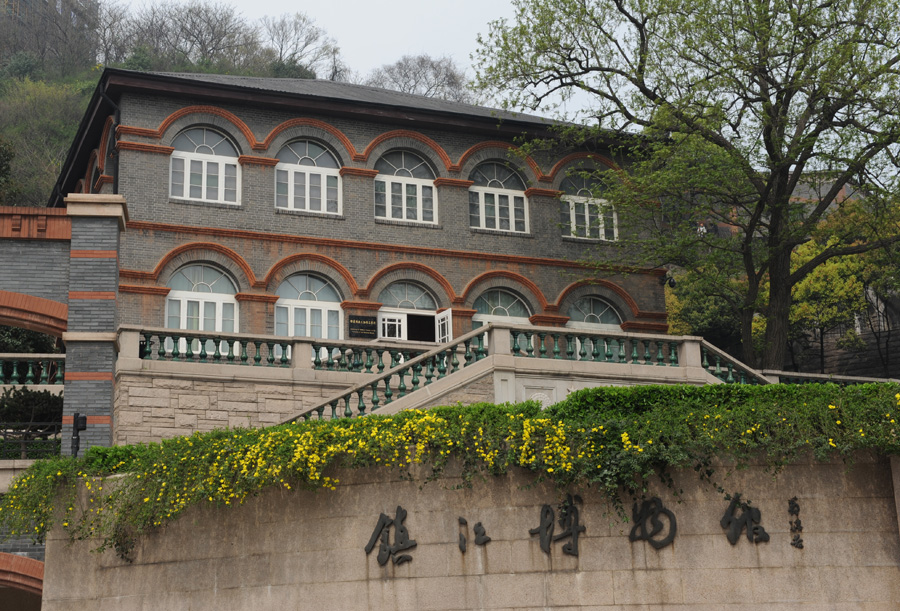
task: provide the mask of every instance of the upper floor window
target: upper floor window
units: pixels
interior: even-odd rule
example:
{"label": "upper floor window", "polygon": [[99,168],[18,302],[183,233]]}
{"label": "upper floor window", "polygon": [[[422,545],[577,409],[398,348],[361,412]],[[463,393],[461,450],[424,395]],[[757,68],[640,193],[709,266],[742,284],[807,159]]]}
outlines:
{"label": "upper floor window", "polygon": [[588,177],[580,174],[573,174],[563,179],[560,185],[564,194],[560,201],[560,223],[565,234],[573,237],[613,241],[617,239],[617,217],[613,206],[601,199],[595,198],[594,193],[597,186]]}
{"label": "upper floor window", "polygon": [[338,292],[329,282],[313,274],[300,273],[289,277],[275,290],[279,298],[275,305],[275,333],[280,336],[342,339],[342,312],[340,306],[341,298]]}
{"label": "upper floor window", "polygon": [[202,264],[192,264],[181,268],[171,278],[168,285],[171,289],[167,298],[166,327],[187,330],[230,333],[238,331],[236,291],[234,283],[221,271],[211,266]]}
{"label": "upper floor window", "polygon": [[485,162],[475,168],[469,178],[474,183],[469,192],[469,205],[470,227],[524,233],[529,231],[524,181],[516,172],[500,162]]}
{"label": "upper floor window", "polygon": [[436,176],[430,166],[418,155],[405,151],[393,151],[384,155],[376,162],[374,167],[379,173],[375,179],[375,218],[401,220],[432,224],[436,223],[437,202],[433,182]]}
{"label": "upper floor window", "polygon": [[341,214],[341,203],[339,165],[338,161],[327,149],[313,141],[301,140],[286,145],[277,153],[275,206],[279,208],[331,214]]}
{"label": "upper floor window", "polygon": [[600,297],[590,295],[581,298],[572,303],[567,313],[570,319],[566,326],[585,327],[604,325],[621,325],[622,321],[621,317],[615,308],[607,301]]}
{"label": "upper floor window", "polygon": [[234,204],[238,204],[239,176],[237,160],[238,154],[236,146],[224,135],[214,130],[203,127],[194,127],[181,132],[172,143],[175,150],[171,155],[170,193],[171,197],[203,201]]}

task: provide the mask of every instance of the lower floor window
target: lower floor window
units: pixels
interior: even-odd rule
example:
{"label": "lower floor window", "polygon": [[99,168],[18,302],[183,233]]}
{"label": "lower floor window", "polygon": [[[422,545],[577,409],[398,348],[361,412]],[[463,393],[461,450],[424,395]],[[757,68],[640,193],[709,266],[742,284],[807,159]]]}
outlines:
{"label": "lower floor window", "polygon": [[341,339],[341,312],[337,309],[325,308],[319,304],[315,306],[297,305],[275,305],[275,333],[280,336],[299,337],[310,337],[320,339]]}

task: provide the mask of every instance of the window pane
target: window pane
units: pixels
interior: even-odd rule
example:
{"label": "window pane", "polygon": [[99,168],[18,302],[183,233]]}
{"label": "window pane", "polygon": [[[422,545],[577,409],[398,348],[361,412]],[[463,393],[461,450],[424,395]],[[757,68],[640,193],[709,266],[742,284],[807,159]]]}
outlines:
{"label": "window pane", "polygon": [[219,164],[214,162],[208,162],[206,170],[207,174],[206,184],[207,190],[206,195],[206,199],[215,200],[219,199],[218,193],[219,177]]}
{"label": "window pane", "polygon": [[309,209],[313,211],[321,211],[322,207],[322,199],[321,176],[320,174],[309,174]]}
{"label": "window pane", "polygon": [[406,184],[406,219],[411,220],[417,220],[418,218],[417,212],[418,202],[418,190],[416,184]]}
{"label": "window pane", "polygon": [[184,194],[184,160],[179,158],[172,158],[171,189],[171,195],[174,197],[182,197]]}
{"label": "window pane", "polygon": [[197,301],[187,301],[186,320],[185,329],[192,330],[200,330],[200,303]]}
{"label": "window pane", "polygon": [[190,190],[189,197],[197,199],[202,199],[203,195],[202,191],[203,183],[203,162],[196,160],[190,160]]}
{"label": "window pane", "polygon": [[403,199],[402,184],[391,182],[391,218],[402,219],[403,209]]}
{"label": "window pane", "polygon": [[275,334],[279,336],[288,336],[288,308],[281,306],[275,306]]}
{"label": "window pane", "polygon": [[495,197],[493,193],[483,193],[484,201],[484,206],[485,228],[496,228],[496,220]]}
{"label": "window pane", "polygon": [[386,187],[385,182],[381,181],[375,181],[375,216],[381,218],[386,217],[386,195],[385,191]]}
{"label": "window pane", "polygon": [[322,330],[322,310],[318,309],[310,309],[310,332],[312,337],[319,338],[323,338]]}
{"label": "window pane", "polygon": [[288,196],[289,192],[288,185],[288,172],[284,170],[276,170],[276,207],[287,208],[288,206]]}
{"label": "window pane", "polygon": [[508,230],[510,229],[510,221],[509,198],[507,195],[499,195],[498,200],[499,224],[499,229]]}
{"label": "window pane", "polygon": [[424,186],[422,188],[422,221],[434,222],[433,190],[432,187]]}
{"label": "window pane", "polygon": [[202,329],[208,331],[216,331],[216,303],[212,302],[204,302],[204,313]]}
{"label": "window pane", "polygon": [[237,169],[235,164],[225,164],[224,167],[225,172],[224,193],[224,197],[225,201],[236,202],[237,187],[236,182]]}
{"label": "window pane", "polygon": [[513,197],[514,207],[515,231],[522,232],[526,232],[525,219],[525,207],[524,198],[518,197]]}
{"label": "window pane", "polygon": [[169,328],[178,329],[181,325],[181,300],[167,300],[168,305],[167,322],[166,326]]}
{"label": "window pane", "polygon": [[294,209],[306,210],[306,174],[303,172],[294,172]]}
{"label": "window pane", "polygon": [[294,308],[294,336],[304,337],[308,336],[307,329],[307,310],[303,308]]}
{"label": "window pane", "polygon": [[338,213],[338,176],[326,176],[327,184],[326,198],[327,200],[327,211],[331,213]]}
{"label": "window pane", "polygon": [[480,204],[480,196],[479,192],[469,191],[469,205],[470,227],[481,227]]}
{"label": "window pane", "polygon": [[222,306],[222,332],[230,333],[235,331],[235,306],[231,303],[224,303]]}
{"label": "window pane", "polygon": [[328,333],[327,337],[330,339],[338,339],[340,334],[340,312],[332,310],[327,312],[328,318]]}
{"label": "window pane", "polygon": [[573,203],[576,229],[576,235],[579,237],[585,237],[586,233],[585,205],[584,202],[577,201]]}

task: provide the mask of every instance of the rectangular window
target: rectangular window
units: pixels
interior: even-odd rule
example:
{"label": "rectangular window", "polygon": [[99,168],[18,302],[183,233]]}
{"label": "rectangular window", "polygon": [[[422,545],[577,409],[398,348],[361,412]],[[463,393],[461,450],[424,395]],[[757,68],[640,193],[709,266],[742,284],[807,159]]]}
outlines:
{"label": "rectangular window", "polygon": [[[432,182],[421,179],[390,177],[386,177],[375,181],[375,214],[376,218],[407,221],[432,224],[436,223],[436,200]],[[388,190],[390,194],[390,206],[388,207],[386,200]]]}
{"label": "rectangular window", "polygon": [[276,167],[276,183],[275,206],[279,208],[289,209],[326,214],[340,214],[340,201],[339,176],[335,170],[319,168],[311,171],[284,164]]}
{"label": "rectangular window", "polygon": [[222,157],[202,156],[174,153],[171,159],[170,180],[170,196],[174,198],[184,198],[193,200],[237,204],[239,187],[237,164],[224,162]]}
{"label": "rectangular window", "polygon": [[518,233],[525,233],[529,232],[527,210],[525,197],[512,191],[504,192],[479,188],[472,188],[469,192],[469,207],[470,227]]}
{"label": "rectangular window", "polygon": [[615,241],[617,237],[617,222],[615,210],[603,201],[574,196],[567,196],[561,202],[561,222],[566,234],[574,237],[598,240]]}

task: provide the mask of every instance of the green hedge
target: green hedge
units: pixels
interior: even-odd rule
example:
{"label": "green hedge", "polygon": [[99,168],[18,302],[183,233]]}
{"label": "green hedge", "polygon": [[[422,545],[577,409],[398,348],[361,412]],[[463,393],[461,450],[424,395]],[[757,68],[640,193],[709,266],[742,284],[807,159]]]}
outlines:
{"label": "green hedge", "polygon": [[[72,539],[98,537],[100,548],[113,547],[126,558],[138,536],[179,516],[186,508],[200,504],[233,505],[268,488],[333,488],[340,484],[338,467],[354,468],[386,464],[405,476],[411,463],[421,463],[431,468],[431,478],[438,478],[450,459],[462,462],[464,479],[503,473],[513,466],[523,467],[563,488],[594,486],[621,511],[622,494],[640,495],[654,475],[664,477],[670,468],[695,468],[703,478],[713,480],[712,458],[729,458],[741,464],[751,457],[763,457],[774,470],[811,451],[817,458],[850,457],[857,449],[896,455],[900,446],[895,418],[900,400],[900,384],[846,386],[809,385],[601,388],[572,393],[565,401],[542,411],[537,404],[456,406],[403,412],[394,416],[308,422],[260,429],[221,430],[144,445],[90,449],[84,458],[39,461],[15,482],[0,506],[0,528],[42,539],[57,515]],[[93,500],[83,509],[76,501],[76,491],[82,486]],[[112,474],[123,474],[112,487],[102,479]],[[63,505],[54,515],[53,503]]]}

